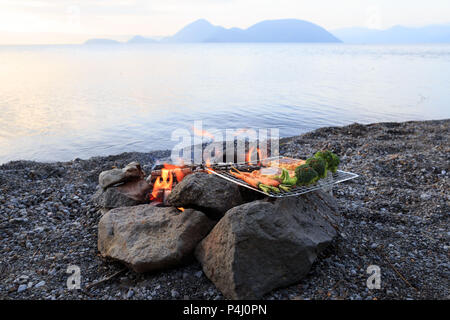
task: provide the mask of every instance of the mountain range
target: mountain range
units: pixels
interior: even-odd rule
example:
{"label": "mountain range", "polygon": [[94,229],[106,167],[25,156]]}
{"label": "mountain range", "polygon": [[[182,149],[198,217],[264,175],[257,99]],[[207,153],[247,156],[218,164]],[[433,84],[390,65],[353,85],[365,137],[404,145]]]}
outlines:
{"label": "mountain range", "polygon": [[374,44],[394,44],[423,43],[450,43],[450,24],[448,25],[432,25],[421,27],[411,28],[413,27],[395,26],[385,30],[379,30],[359,27],[339,29],[331,32],[345,43]]}
{"label": "mountain range", "polygon": [[323,28],[310,22],[294,19],[268,20],[260,22],[246,29],[234,28],[227,29],[220,26],[215,26],[206,20],[200,19],[188,25],[172,36],[163,40],[170,42],[340,42],[340,40]]}
{"label": "mountain range", "polygon": [[[128,43],[140,43],[163,42],[179,43],[192,42],[342,42],[324,28],[307,21],[294,19],[268,20],[258,23],[246,29],[234,28],[228,29],[220,26],[216,26],[204,19],[200,19],[186,26],[174,35],[157,40],[138,35],[129,40]],[[105,44],[107,39],[91,39],[85,43],[94,44],[97,42],[100,44]]]}
{"label": "mountain range", "polygon": [[[126,42],[133,44],[148,43],[176,43],[233,42],[310,42],[334,43],[338,42],[368,44],[441,43],[450,43],[450,25],[433,25],[416,28],[397,26],[384,30],[371,29],[359,27],[339,29],[330,32],[319,26],[307,21],[295,19],[265,20],[246,29],[236,28],[226,28],[214,25],[204,19],[200,19],[189,24],[172,36],[157,39],[136,35]],[[118,41],[107,39],[89,39],[85,44],[118,44]]]}

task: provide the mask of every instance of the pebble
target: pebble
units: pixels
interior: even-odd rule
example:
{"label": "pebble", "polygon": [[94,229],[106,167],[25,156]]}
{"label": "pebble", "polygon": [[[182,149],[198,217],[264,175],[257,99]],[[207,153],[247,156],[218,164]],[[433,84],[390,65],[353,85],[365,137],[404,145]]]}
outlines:
{"label": "pebble", "polygon": [[17,292],[20,293],[26,290],[28,287],[26,284],[22,284],[18,287]]}
{"label": "pebble", "polygon": [[426,193],[422,193],[420,197],[421,199],[426,201],[431,199],[432,196],[431,195]]}
{"label": "pebble", "polygon": [[126,296],[128,300],[129,299],[132,298],[134,295],[134,291],[131,289],[129,289]]}
{"label": "pebble", "polygon": [[180,296],[179,292],[175,290],[171,290],[171,294],[172,298],[178,298]]}

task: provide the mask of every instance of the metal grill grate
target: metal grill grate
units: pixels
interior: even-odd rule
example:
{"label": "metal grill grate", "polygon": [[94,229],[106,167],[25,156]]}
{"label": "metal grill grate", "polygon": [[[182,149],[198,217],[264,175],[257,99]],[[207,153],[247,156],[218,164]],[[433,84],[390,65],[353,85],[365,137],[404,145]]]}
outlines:
{"label": "metal grill grate", "polygon": [[[227,164],[214,165],[214,170],[206,168],[206,170],[222,178],[242,186],[271,197],[280,198],[296,196],[319,190],[330,190],[335,185],[339,183],[359,177],[357,174],[338,170],[334,173],[329,172],[326,178],[321,179],[317,182],[308,186],[298,186],[293,188],[289,191],[285,191],[280,189],[280,193],[271,192],[267,193],[248,184],[244,181],[235,177],[229,173],[230,168],[234,166],[238,168],[243,165],[249,166],[249,163],[240,163],[235,165]],[[281,159],[282,157],[268,158],[267,160],[272,160]]]}

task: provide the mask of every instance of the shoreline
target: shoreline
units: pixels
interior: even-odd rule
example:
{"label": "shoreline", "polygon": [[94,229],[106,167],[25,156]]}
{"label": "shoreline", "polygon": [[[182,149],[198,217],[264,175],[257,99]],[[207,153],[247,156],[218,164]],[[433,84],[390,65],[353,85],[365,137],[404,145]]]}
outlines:
{"label": "shoreline", "polygon": [[[65,161],[44,161],[20,159],[16,160],[11,160],[4,163],[0,163],[0,168],[18,163],[43,164],[41,165],[52,164],[58,164],[65,165],[77,161],[94,161],[96,162],[102,159],[106,161],[114,159],[129,158],[134,156],[140,158],[147,156],[155,158],[163,158],[170,155],[170,150],[156,149],[158,150],[151,150],[146,152],[132,151],[123,152],[118,154],[93,156],[85,159],[77,158]],[[329,130],[344,128],[354,125],[367,126],[397,124],[406,124],[443,122],[450,121],[450,118],[446,119],[432,120],[412,120],[401,122],[376,122],[367,124],[355,123],[343,126],[329,126],[317,128],[299,135],[280,138],[280,145],[285,142],[312,133],[316,131]]]}
{"label": "shoreline", "polygon": [[[297,285],[274,291],[266,295],[267,299],[450,299],[450,292],[445,280],[450,269],[448,260],[450,236],[449,224],[450,119],[438,120],[376,123],[367,125],[355,124],[342,127],[325,127],[297,136],[280,139],[280,155],[290,156],[309,155],[322,148],[332,149],[341,156],[342,169],[357,173],[361,177],[340,185],[333,190],[341,209],[342,221],[338,240],[320,256],[308,275]],[[100,215],[89,199],[96,191],[99,173],[114,166],[121,167],[132,161],[139,161],[147,175],[154,161],[170,155],[170,151],[132,152],[80,160],[46,163],[22,160],[13,161],[0,165],[0,272],[0,299],[224,299],[202,272],[197,261],[175,269],[147,274],[137,274],[128,270],[117,277],[90,289],[88,294],[78,291],[68,291],[65,285],[67,279],[66,268],[72,263],[80,266],[83,286],[114,273],[123,268],[120,264],[102,260],[97,255],[97,225]],[[379,265],[382,272],[382,286],[380,290],[370,290],[364,285],[367,278],[366,268],[370,265]]]}

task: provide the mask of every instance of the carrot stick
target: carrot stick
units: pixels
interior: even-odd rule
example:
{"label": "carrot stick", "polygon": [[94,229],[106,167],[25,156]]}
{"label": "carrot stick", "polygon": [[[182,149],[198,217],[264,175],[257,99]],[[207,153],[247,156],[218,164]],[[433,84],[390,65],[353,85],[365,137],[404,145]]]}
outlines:
{"label": "carrot stick", "polygon": [[232,167],[238,174],[230,171],[233,175],[247,182],[247,180],[245,179],[254,180],[263,184],[275,187],[278,187],[280,183],[279,181],[264,177],[260,176],[256,176],[255,171],[251,173],[240,172],[240,171],[233,167]]}
{"label": "carrot stick", "polygon": [[231,174],[236,177],[242,180],[247,183],[256,188],[258,188],[258,186],[260,182],[257,180],[248,176],[246,176],[242,174],[237,173],[230,170],[230,174]]}

